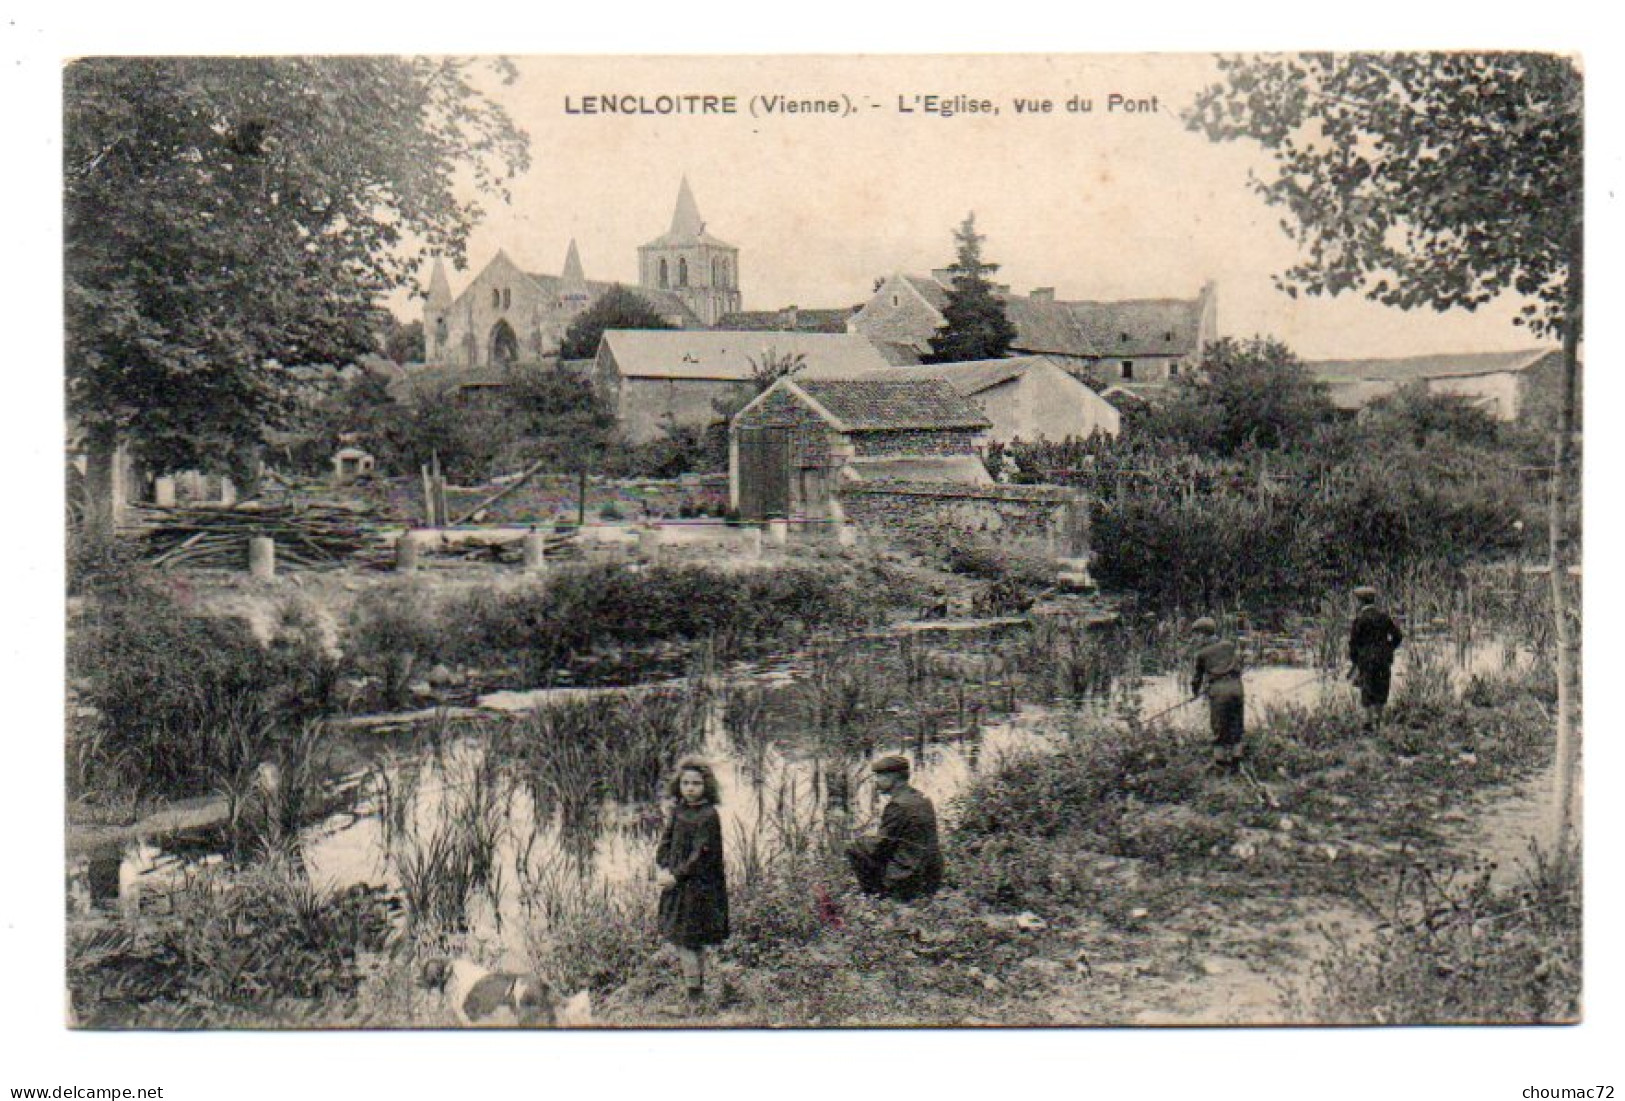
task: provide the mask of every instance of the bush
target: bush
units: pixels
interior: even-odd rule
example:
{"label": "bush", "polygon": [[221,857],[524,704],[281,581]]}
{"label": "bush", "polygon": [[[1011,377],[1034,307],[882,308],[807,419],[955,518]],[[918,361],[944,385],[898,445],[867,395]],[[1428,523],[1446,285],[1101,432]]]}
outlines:
{"label": "bush", "polygon": [[298,694],[282,691],[301,662],[297,652],[275,661],[242,621],[190,614],[160,588],[145,585],[104,594],[92,602],[69,642],[69,670],[86,684],[82,696],[98,713],[77,748],[76,779],[141,793],[198,794],[231,780],[266,757],[293,717],[276,706]]}
{"label": "bush", "polygon": [[335,892],[318,888],[286,865],[274,861],[232,878],[211,875],[193,884],[182,898],[180,917],[145,930],[128,927],[80,927],[69,930],[67,978],[82,1023],[92,1027],[218,1027],[221,1023],[289,1025],[287,1000],[352,996],[362,981],[360,953],[381,950],[393,932],[393,911],[382,889],[360,885]]}
{"label": "bush", "polygon": [[385,707],[402,707],[408,702],[408,689],[415,672],[438,659],[445,645],[440,615],[425,588],[405,580],[370,589],[359,597],[351,611],[349,633],[353,665],[378,678]]}

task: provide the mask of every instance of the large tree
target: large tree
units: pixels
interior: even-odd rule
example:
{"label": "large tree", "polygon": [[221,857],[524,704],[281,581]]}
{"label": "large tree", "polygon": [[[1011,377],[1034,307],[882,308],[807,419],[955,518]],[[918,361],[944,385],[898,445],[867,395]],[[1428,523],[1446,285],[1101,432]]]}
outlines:
{"label": "large tree", "polygon": [[561,359],[586,359],[596,356],[603,333],[611,329],[644,329],[669,330],[673,328],[644,298],[617,283],[573,320],[562,341],[559,355]]}
{"label": "large tree", "polygon": [[1176,395],[1161,419],[1200,449],[1229,454],[1250,446],[1271,450],[1288,449],[1308,438],[1317,426],[1332,414],[1325,386],[1312,378],[1292,350],[1277,339],[1262,336],[1244,340],[1223,337],[1205,347],[1198,372],[1179,378]]}
{"label": "large tree", "polygon": [[[494,192],[528,164],[528,138],[482,90],[476,63],[450,59],[362,58],[94,58],[71,63],[63,75],[67,403],[87,442],[94,471],[106,471],[113,448],[122,442],[156,468],[245,462],[288,409],[285,366],[345,362],[375,348],[374,311],[387,293],[412,279],[421,248],[459,259],[481,209],[470,193]],[[111,519],[104,493],[92,515],[99,529]]]}
{"label": "large tree", "polygon": [[1578,352],[1583,331],[1582,298],[1583,234],[1582,76],[1572,58],[1530,53],[1415,53],[1223,58],[1220,81],[1200,93],[1185,121],[1216,140],[1250,139],[1273,157],[1273,172],[1254,178],[1260,194],[1288,213],[1282,225],[1300,244],[1305,258],[1278,278],[1288,293],[1332,294],[1357,290],[1380,302],[1403,308],[1472,309],[1510,291],[1529,300],[1521,320],[1538,334],[1556,334],[1562,340],[1564,369],[1550,493],[1549,565],[1558,665],[1557,834],[1560,842],[1573,825],[1577,754],[1578,641],[1577,606],[1566,589],[1572,552],[1570,494],[1577,483],[1575,441]]}
{"label": "large tree", "polygon": [[944,323],[930,339],[930,362],[944,363],[999,358],[1007,355],[1017,333],[989,279],[999,266],[982,260],[981,247],[985,237],[976,232],[974,213],[970,213],[956,231],[957,259],[951,270],[954,274],[943,311]]}

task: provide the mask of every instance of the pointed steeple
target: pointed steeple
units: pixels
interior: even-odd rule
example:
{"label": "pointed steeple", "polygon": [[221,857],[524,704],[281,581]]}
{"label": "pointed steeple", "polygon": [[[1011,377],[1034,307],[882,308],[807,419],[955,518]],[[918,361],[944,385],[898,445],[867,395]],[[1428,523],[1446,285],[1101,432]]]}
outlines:
{"label": "pointed steeple", "polygon": [[704,231],[704,225],[686,175],[682,179],[669,234],[672,237],[690,238],[699,236]]}
{"label": "pointed steeple", "polygon": [[572,238],[569,244],[562,274],[562,280],[565,285],[572,286],[586,284],[585,276],[576,241]]}
{"label": "pointed steeple", "polygon": [[442,259],[437,256],[434,261],[427,293],[427,304],[430,309],[443,310],[451,304],[452,298]]}

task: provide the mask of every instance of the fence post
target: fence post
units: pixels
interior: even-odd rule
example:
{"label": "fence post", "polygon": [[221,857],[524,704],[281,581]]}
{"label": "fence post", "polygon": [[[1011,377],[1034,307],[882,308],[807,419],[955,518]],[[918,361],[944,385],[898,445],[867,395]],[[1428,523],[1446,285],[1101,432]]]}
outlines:
{"label": "fence post", "polygon": [[533,529],[523,537],[523,564],[525,572],[538,572],[545,571],[547,567],[546,556],[546,535]]}
{"label": "fence post", "polygon": [[395,545],[397,570],[401,572],[412,572],[418,568],[419,552],[419,545],[414,531],[407,531],[397,538]]}
{"label": "fence post", "polygon": [[251,537],[249,543],[249,567],[251,575],[258,580],[269,581],[275,578],[275,541],[268,537]]}

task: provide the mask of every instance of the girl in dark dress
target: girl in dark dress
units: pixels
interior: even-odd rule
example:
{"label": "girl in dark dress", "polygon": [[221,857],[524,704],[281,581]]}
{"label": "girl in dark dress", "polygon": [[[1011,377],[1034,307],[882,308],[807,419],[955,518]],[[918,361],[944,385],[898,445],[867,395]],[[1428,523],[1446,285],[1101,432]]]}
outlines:
{"label": "girl in dark dress", "polygon": [[667,790],[677,800],[656,852],[657,882],[662,889],[658,910],[661,935],[675,946],[681,962],[687,997],[692,1006],[702,999],[706,947],[720,944],[730,933],[721,823],[717,808],[720,794],[714,772],[708,764],[693,757],[681,760]]}

